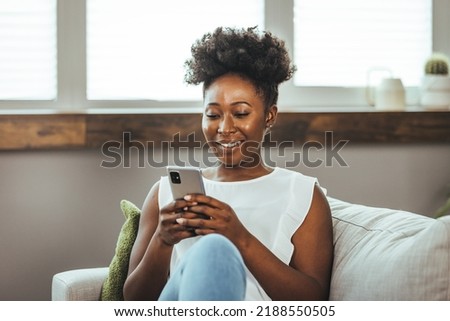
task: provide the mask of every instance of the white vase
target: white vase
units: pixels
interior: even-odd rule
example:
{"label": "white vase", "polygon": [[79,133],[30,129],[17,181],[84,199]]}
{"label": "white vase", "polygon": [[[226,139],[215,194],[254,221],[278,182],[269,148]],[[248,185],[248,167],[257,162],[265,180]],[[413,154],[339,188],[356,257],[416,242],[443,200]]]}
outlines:
{"label": "white vase", "polygon": [[441,109],[445,110],[450,109],[450,77],[443,75],[426,75],[422,78],[421,91],[420,102],[423,107],[427,109]]}
{"label": "white vase", "polygon": [[400,111],[405,109],[405,90],[403,85],[401,79],[397,78],[386,78],[381,80],[375,91],[375,107],[377,110],[390,111]]}

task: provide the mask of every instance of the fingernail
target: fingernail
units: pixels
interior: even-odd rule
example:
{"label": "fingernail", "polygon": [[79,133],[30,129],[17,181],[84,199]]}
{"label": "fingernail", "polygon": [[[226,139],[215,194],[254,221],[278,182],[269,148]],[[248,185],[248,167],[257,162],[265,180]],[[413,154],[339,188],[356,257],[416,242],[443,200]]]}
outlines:
{"label": "fingernail", "polygon": [[184,198],[187,202],[188,201],[192,199],[192,196],[191,195],[188,195],[184,196]]}
{"label": "fingernail", "polygon": [[181,225],[186,221],[182,218],[177,218],[176,221],[176,222]]}

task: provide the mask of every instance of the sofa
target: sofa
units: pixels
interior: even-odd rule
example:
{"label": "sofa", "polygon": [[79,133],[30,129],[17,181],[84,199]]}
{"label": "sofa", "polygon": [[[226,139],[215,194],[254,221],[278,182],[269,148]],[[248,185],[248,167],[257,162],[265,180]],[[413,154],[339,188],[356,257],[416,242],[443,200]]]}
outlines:
{"label": "sofa", "polygon": [[[332,273],[331,287],[329,299],[335,301],[354,301],[358,300],[371,301],[389,300],[394,301],[450,300],[450,215],[436,219],[405,211],[354,204],[328,197],[332,213],[334,236],[334,246],[335,254]],[[99,300],[103,285],[108,275],[108,267],[98,267],[65,271],[54,275],[52,282],[52,300]]]}

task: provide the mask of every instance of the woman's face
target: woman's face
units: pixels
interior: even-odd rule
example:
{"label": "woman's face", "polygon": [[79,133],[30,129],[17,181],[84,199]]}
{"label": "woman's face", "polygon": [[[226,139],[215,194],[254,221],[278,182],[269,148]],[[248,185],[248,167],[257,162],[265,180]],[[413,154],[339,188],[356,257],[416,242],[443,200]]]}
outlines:
{"label": "woman's face", "polygon": [[276,106],[272,106],[266,114],[262,97],[257,94],[255,86],[249,81],[235,74],[226,74],[217,79],[205,90],[204,99],[204,111],[202,123],[202,129],[207,142],[217,158],[228,167],[240,166],[249,167],[261,165],[261,156],[260,151],[261,143],[268,127],[275,122],[277,110]]}

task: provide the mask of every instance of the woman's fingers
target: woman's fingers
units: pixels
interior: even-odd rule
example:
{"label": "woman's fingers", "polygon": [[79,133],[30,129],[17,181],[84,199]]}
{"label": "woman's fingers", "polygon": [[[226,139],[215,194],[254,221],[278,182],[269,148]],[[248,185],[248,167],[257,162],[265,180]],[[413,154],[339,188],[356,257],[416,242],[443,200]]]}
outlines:
{"label": "woman's fingers", "polygon": [[179,225],[185,227],[193,232],[197,235],[203,235],[211,233],[216,232],[216,230],[213,225],[211,221],[212,220],[198,218],[190,219],[188,219],[184,217],[181,217],[176,220]]}
{"label": "woman's fingers", "polygon": [[206,195],[200,194],[189,194],[184,197],[184,200],[188,202],[200,204],[205,204],[210,206],[214,208],[222,208],[225,204],[222,202],[212,197]]}
{"label": "woman's fingers", "polygon": [[185,199],[178,199],[173,201],[165,206],[161,208],[161,213],[177,213],[182,211],[190,206],[193,206],[198,204],[197,202],[184,200]]}
{"label": "woman's fingers", "polygon": [[[182,240],[196,235],[193,228],[189,226],[177,223],[177,219],[182,218],[189,219],[193,219],[199,216],[194,213],[187,213],[183,210],[188,208],[186,206],[176,211],[173,210],[177,207],[167,206],[164,210],[160,215],[160,226],[159,230],[160,235],[164,240],[168,244],[175,244]],[[180,203],[181,205],[185,205],[185,203]]]}

